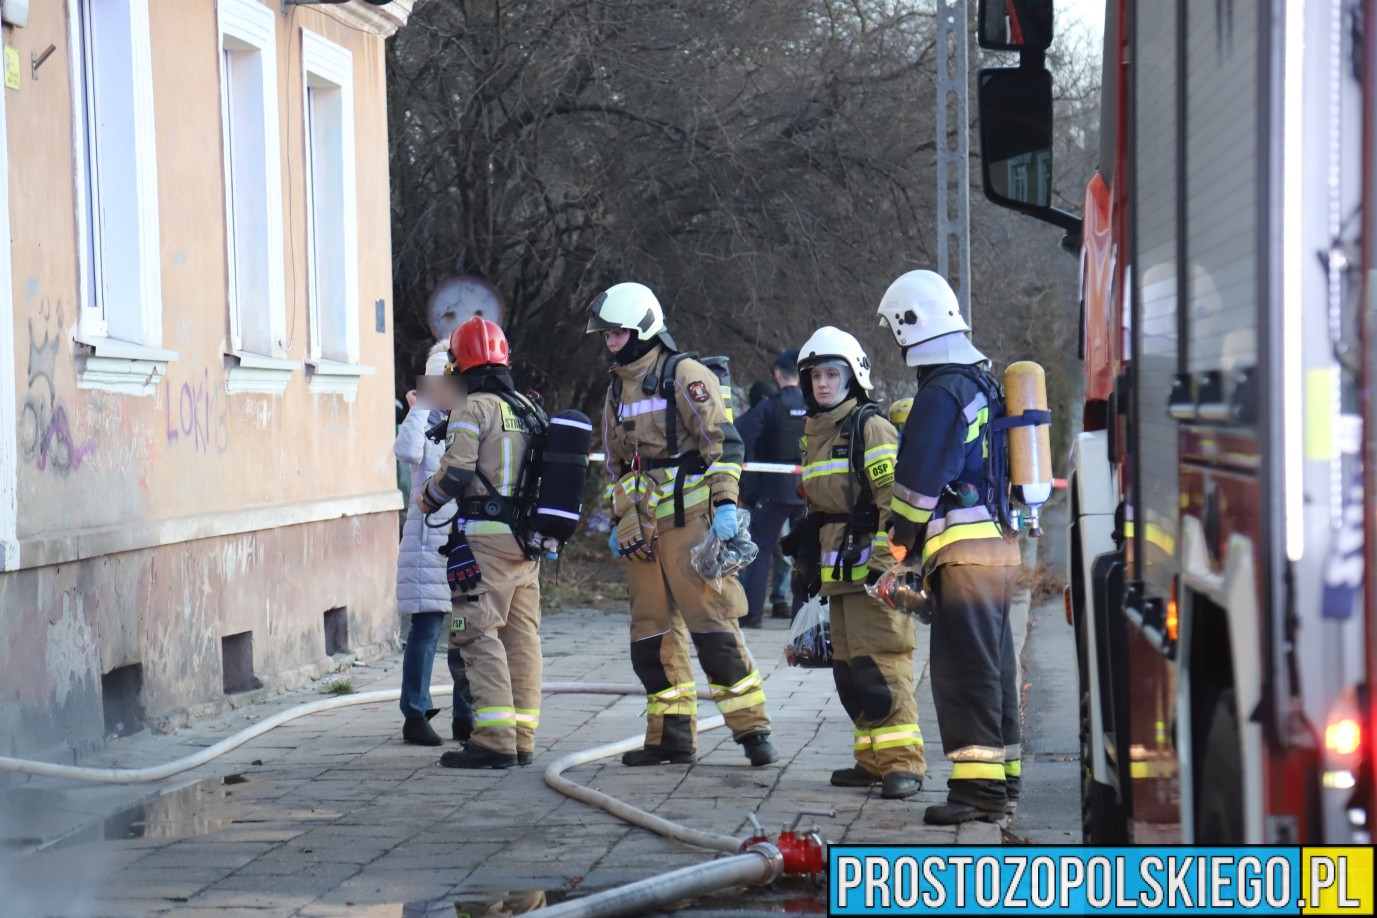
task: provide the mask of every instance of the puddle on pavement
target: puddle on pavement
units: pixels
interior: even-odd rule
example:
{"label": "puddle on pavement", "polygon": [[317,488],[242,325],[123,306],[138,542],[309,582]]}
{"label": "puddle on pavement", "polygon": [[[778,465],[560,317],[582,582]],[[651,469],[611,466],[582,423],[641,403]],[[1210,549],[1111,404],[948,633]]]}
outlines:
{"label": "puddle on pavement", "polygon": [[516,891],[458,898],[359,906],[350,909],[349,914],[355,918],[510,918],[573,898],[573,893],[566,889]]}
{"label": "puddle on pavement", "polygon": [[138,805],[119,812],[104,820],[103,837],[106,841],[145,838],[175,839],[204,835],[225,828],[234,822],[234,807],[228,806],[228,800],[236,792],[230,788],[249,782],[241,773],[206,779],[165,793]]}
{"label": "puddle on pavement", "polygon": [[[359,906],[350,909],[349,914],[355,918],[509,918],[568,900],[582,898],[603,890],[558,889],[495,893],[447,899]],[[780,914],[823,915],[827,911],[823,893],[812,886],[804,886],[787,880],[772,888],[723,893],[677,904],[654,914],[684,916],[750,916]]]}

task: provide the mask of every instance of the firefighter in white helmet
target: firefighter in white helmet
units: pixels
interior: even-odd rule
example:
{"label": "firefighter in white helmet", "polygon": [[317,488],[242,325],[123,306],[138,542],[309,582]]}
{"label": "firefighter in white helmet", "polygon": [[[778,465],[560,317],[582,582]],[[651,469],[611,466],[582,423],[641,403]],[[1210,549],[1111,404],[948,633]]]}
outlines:
{"label": "firefighter in white helmet", "polygon": [[775,762],[761,678],[736,622],[746,611],[745,595],[737,578],[726,579],[720,594],[691,567],[691,551],[711,530],[725,540],[737,532],[738,485],[744,448],[725,408],[719,379],[708,366],[681,354],[666,328],[660,304],[650,289],[638,283],[619,283],[589,303],[587,333],[601,333],[612,358],[612,380],[605,400],[603,430],[614,522],[608,547],[627,562],[632,666],[647,691],[647,728],[644,746],[622,756],[627,766],[693,762],[696,755],[696,687],[688,646],[690,638],[709,681],[713,698],[752,765],[759,766]]}
{"label": "firefighter in white helmet", "polygon": [[897,799],[919,792],[927,769],[915,698],[914,657],[917,631],[913,617],[885,606],[868,596],[864,588],[894,564],[881,518],[888,518],[897,454],[898,433],[871,399],[870,362],[855,337],[834,327],[822,327],[801,347],[798,365],[808,416],[804,427],[802,484],[809,512],[786,541],[795,558],[795,594],[822,595],[829,604],[834,679],[841,702],[854,724],[853,766],[832,772],[831,784],[850,787],[882,786],[882,797]]}
{"label": "firefighter in white helmet", "polygon": [[1004,414],[998,386],[987,372],[989,361],[971,342],[955,295],[942,276],[920,269],[903,274],[886,290],[877,313],[903,350],[907,364],[916,369],[918,388],[903,432],[893,491],[890,539],[896,556],[915,554],[932,595],[931,675],[944,753],[952,763],[947,802],[927,808],[924,820],[934,824],[952,824],[978,819],[995,820],[1011,810],[1018,796],[1021,766],[1017,676],[1009,618],[1010,602],[1020,560],[1019,547],[1000,507],[1007,508],[1007,482],[992,481],[988,453],[989,423]]}

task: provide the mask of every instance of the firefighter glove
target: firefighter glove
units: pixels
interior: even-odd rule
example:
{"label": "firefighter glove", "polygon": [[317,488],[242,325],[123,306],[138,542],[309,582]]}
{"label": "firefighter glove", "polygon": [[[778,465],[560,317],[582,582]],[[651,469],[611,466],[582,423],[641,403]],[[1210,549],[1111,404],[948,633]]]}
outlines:
{"label": "firefighter glove", "polygon": [[731,503],[724,503],[715,507],[711,528],[714,535],[724,542],[728,541],[735,536],[739,528],[738,514],[736,505]]}
{"label": "firefighter glove", "polygon": [[452,591],[467,593],[477,588],[482,580],[481,570],[463,532],[455,530],[447,544],[447,579]]}
{"label": "firefighter glove", "polygon": [[821,568],[812,564],[796,562],[792,567],[791,576],[791,592],[795,597],[810,598],[817,596],[821,589]]}
{"label": "firefighter glove", "polygon": [[889,539],[892,551],[894,546],[903,547],[905,555],[915,550],[921,545],[923,536],[924,526],[896,515],[890,519]]}
{"label": "firefighter glove", "polygon": [[620,557],[641,561],[653,560],[653,553],[646,539],[638,516],[634,513],[623,517],[614,531],[616,551]]}

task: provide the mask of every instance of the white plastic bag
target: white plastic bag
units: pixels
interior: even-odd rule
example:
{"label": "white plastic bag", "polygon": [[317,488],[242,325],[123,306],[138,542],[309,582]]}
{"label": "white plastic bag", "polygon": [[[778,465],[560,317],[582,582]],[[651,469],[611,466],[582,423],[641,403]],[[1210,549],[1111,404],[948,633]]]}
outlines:
{"label": "white plastic bag", "polygon": [[807,668],[831,668],[833,659],[833,650],[830,634],[830,615],[826,600],[815,596],[800,608],[791,625],[788,644],[785,649],[785,658],[789,665]]}

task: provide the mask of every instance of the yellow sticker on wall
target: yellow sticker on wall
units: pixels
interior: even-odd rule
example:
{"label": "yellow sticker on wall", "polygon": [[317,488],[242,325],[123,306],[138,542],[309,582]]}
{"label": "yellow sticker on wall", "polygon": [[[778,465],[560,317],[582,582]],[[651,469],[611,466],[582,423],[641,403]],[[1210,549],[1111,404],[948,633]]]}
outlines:
{"label": "yellow sticker on wall", "polygon": [[5,46],[3,50],[4,71],[6,88],[18,90],[21,84],[20,55],[18,51],[13,47]]}

